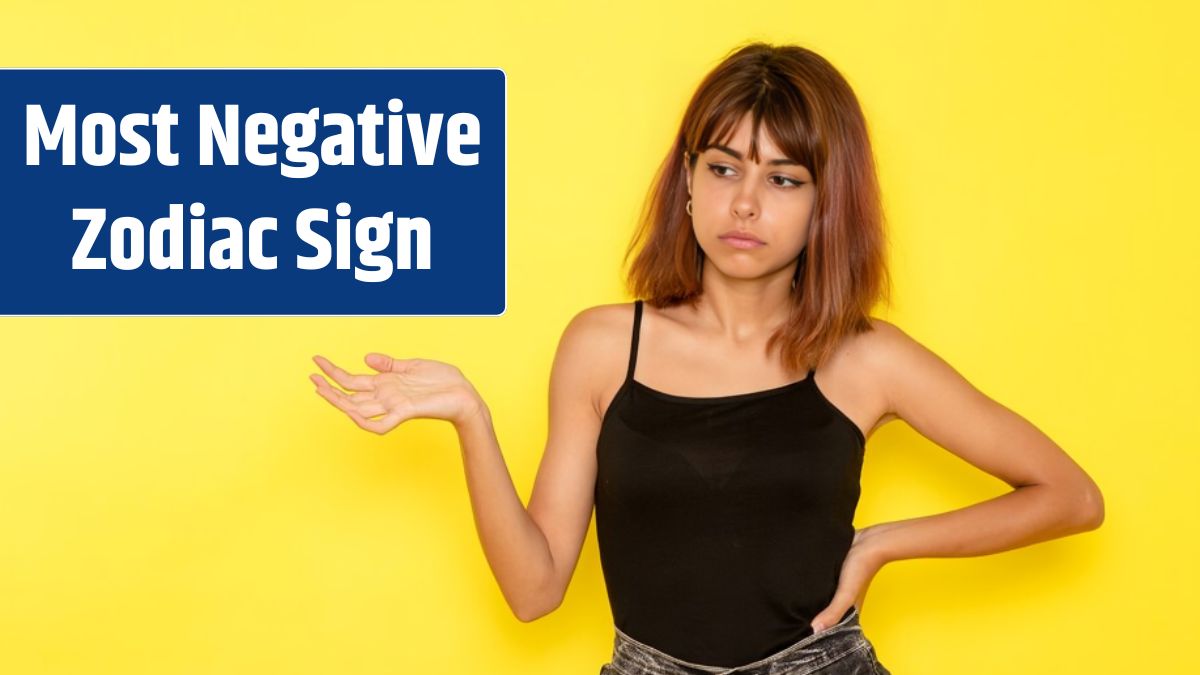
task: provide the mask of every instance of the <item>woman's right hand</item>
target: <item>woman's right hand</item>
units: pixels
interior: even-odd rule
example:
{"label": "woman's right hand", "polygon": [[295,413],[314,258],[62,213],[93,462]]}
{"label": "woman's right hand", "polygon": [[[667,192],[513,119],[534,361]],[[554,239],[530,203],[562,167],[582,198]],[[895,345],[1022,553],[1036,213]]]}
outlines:
{"label": "woman's right hand", "polygon": [[381,353],[368,353],[365,358],[366,364],[378,372],[374,374],[351,374],[319,355],[312,358],[321,370],[349,393],[336,389],[321,375],[314,374],[309,377],[317,386],[317,393],[345,413],[362,428],[380,434],[386,433],[402,422],[414,418],[444,419],[452,422],[457,426],[482,410],[483,403],[474,388],[457,367],[440,361],[419,358],[395,359]]}

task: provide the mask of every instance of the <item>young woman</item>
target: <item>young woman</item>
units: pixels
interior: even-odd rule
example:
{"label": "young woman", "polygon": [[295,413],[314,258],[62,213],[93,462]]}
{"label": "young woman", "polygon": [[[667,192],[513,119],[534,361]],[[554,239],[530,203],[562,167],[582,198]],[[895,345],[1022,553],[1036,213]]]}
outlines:
{"label": "young woman", "polygon": [[[501,591],[517,617],[529,622],[559,607],[575,568],[594,507],[603,570],[615,624],[613,657],[601,673],[887,673],[857,621],[868,585],[884,563],[900,559],[985,555],[1096,528],[1104,519],[1101,492],[1083,469],[1032,424],[976,389],[945,362],[894,325],[868,314],[888,290],[879,192],[865,118],[848,83],[824,58],[804,48],[753,43],[733,52],[700,83],[648,198],[643,222],[626,255],[642,244],[629,273],[635,303],[590,307],[572,318],[560,341],[550,377],[550,433],[528,507],[523,506],[504,463],[484,400],[455,366],[433,360],[366,355],[374,374],[350,374],[318,355],[316,362],[346,393],[314,374],[317,392],[365,429],[382,434],[411,418],[449,419],[458,431],[478,534]],[[881,425],[901,418],[927,438],[1016,488],[1001,497],[942,514],[853,529],[865,440]]]}

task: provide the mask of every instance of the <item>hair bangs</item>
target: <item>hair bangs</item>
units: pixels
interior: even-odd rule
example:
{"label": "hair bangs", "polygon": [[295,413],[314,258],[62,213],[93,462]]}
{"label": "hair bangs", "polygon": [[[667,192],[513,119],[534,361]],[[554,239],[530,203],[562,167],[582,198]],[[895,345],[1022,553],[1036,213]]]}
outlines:
{"label": "hair bangs", "polygon": [[698,111],[702,122],[691,151],[698,154],[716,145],[728,145],[737,127],[746,116],[750,115],[752,128],[748,159],[758,162],[760,158],[758,143],[759,134],[764,130],[786,158],[798,162],[810,171],[816,181],[819,170],[822,143],[816,130],[810,120],[809,108],[794,87],[773,84],[764,80],[752,91],[740,90],[741,95],[722,101],[714,101],[707,111]]}

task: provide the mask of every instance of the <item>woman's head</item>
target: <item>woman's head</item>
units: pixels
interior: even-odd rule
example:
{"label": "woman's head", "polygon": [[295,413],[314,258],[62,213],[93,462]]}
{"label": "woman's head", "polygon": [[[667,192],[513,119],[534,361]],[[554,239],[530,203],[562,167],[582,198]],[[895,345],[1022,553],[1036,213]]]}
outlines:
{"label": "woman's head", "polygon": [[686,152],[684,160],[692,234],[698,244],[707,273],[734,278],[767,279],[775,276],[775,282],[787,289],[796,269],[798,257],[805,246],[816,194],[812,172],[799,153],[788,151],[779,146],[764,123],[756,133],[753,113],[748,110],[734,127],[709,142],[701,142],[695,152]]}
{"label": "woman's head", "polygon": [[[696,301],[702,293],[702,268],[730,277],[795,280],[791,319],[769,342],[781,344],[785,362],[798,369],[823,361],[842,334],[868,329],[868,314],[877,300],[888,295],[882,209],[866,121],[853,90],[839,72],[820,55],[797,45],[775,46],[756,42],[734,50],[704,78],[690,100],[673,144],[648,195],[643,220],[626,256],[645,241],[628,274],[632,292],[658,307]],[[760,238],[766,245],[742,249],[720,238],[730,231]]]}

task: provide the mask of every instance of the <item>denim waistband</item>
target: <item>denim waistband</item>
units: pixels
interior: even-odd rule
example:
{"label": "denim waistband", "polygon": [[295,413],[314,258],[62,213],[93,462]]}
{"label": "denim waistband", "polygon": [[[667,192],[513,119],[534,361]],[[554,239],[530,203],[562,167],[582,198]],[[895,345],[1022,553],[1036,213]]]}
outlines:
{"label": "denim waistband", "polygon": [[815,671],[846,656],[869,646],[860,625],[857,607],[853,607],[849,614],[838,623],[821,632],[810,635],[760,660],[735,667],[720,667],[692,663],[676,658],[638,641],[615,628],[614,649],[611,667],[622,675],[700,675],[723,674],[756,675],[800,675]]}

